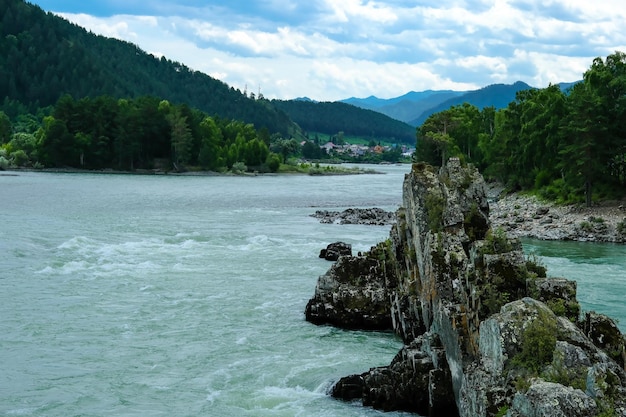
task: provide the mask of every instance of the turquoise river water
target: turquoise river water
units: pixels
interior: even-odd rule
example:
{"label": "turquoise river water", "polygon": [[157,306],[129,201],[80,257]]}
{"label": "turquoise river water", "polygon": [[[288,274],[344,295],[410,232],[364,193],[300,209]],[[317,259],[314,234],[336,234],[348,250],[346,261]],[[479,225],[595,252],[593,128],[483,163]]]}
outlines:
{"label": "turquoise river water", "polygon": [[[303,312],[318,279],[331,265],[317,257],[319,250],[337,239],[352,243],[354,252],[366,250],[388,236],[389,227],[324,225],[309,216],[317,209],[344,209],[350,207],[378,207],[394,211],[401,203],[402,179],[409,166],[384,166],[385,175],[314,177],[297,175],[245,177],[213,176],[155,176],[31,173],[26,171],[0,177],[0,416],[381,416],[380,412],[329,398],[326,391],[339,377],[389,363],[402,344],[390,333],[350,332],[307,324]],[[621,320],[622,331],[626,322],[626,265],[625,246],[526,241],[524,247],[540,256],[552,275],[577,279],[583,308],[603,312]],[[386,413],[390,417],[407,414]]]}

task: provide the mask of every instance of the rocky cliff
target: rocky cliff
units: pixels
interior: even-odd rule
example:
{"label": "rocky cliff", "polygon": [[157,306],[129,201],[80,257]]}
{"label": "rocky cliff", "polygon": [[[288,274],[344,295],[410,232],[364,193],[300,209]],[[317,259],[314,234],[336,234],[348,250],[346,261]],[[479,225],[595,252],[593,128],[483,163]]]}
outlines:
{"label": "rocky cliff", "polygon": [[462,166],[458,160],[451,160],[440,170],[424,164],[415,164],[403,184],[403,203],[388,239],[361,256],[342,256],[318,282],[314,296],[306,306],[306,319],[317,324],[327,324],[354,329],[392,329],[404,340],[405,346],[388,366],[343,378],[332,389],[332,396],[346,400],[361,399],[364,404],[385,410],[404,410],[430,416],[486,417],[491,416],[527,417],[544,416],[626,416],[626,373],[624,369],[624,337],[610,318],[591,312],[581,319],[576,294],[576,283],[563,278],[547,278],[545,268],[525,256],[518,240],[509,238],[502,230],[491,228],[484,180],[474,168]]}

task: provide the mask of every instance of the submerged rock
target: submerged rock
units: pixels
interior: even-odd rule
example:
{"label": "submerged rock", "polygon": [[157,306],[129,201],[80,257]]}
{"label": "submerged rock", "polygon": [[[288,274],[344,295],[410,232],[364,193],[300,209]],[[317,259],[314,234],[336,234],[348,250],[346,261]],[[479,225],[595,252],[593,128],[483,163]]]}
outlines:
{"label": "submerged rock", "polygon": [[333,224],[351,224],[374,225],[389,225],[394,224],[396,220],[394,212],[390,212],[377,208],[350,208],[341,212],[337,211],[319,210],[310,216],[320,219],[320,223]]}
{"label": "submerged rock", "polygon": [[[329,272],[319,278],[314,296],[306,306],[306,318],[313,323],[360,329],[393,329],[407,344],[389,365],[341,379],[331,391],[336,398],[361,400],[363,404],[384,410],[404,410],[431,416],[491,417],[496,415],[512,417],[626,415],[626,374],[624,370],[624,337],[610,319],[589,313],[583,321],[578,320],[580,309],[576,296],[576,283],[564,278],[549,278],[542,266],[525,257],[520,242],[507,236],[503,230],[491,228],[484,180],[474,168],[462,166],[458,160],[451,160],[439,170],[424,164],[415,164],[403,184],[403,206],[397,213],[397,223],[392,227],[390,238],[362,256],[354,257],[342,256]],[[538,217],[550,216],[551,210],[540,208],[533,214]]]}

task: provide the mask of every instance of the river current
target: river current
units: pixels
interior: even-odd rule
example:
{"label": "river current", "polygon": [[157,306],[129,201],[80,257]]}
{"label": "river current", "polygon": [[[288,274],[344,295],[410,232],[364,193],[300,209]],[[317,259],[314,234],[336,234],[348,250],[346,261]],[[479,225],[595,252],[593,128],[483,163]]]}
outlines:
{"label": "river current", "polygon": [[[215,176],[152,176],[18,172],[16,176],[0,176],[0,416],[380,416],[381,412],[328,398],[327,390],[337,378],[389,363],[402,343],[390,333],[352,332],[306,323],[303,312],[318,279],[332,264],[317,257],[320,249],[339,239],[352,244],[354,252],[366,250],[388,236],[389,227],[321,224],[309,215],[318,209],[340,210],[350,207],[377,207],[394,211],[401,203],[402,180],[409,166],[380,166],[387,174],[326,177],[291,175],[247,177]],[[583,308],[604,312],[626,323],[626,266],[624,246],[525,241],[525,249],[535,252],[548,267],[550,275],[576,278]],[[407,414],[387,413],[389,417]]]}

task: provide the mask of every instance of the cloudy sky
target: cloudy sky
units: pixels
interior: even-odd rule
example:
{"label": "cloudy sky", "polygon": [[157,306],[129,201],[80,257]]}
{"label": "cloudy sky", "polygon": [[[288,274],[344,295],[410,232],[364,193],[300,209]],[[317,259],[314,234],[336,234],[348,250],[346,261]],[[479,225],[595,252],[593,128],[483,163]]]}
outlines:
{"label": "cloudy sky", "polygon": [[621,0],[382,0],[221,0],[28,0],[96,33],[129,41],[147,52],[174,60],[219,79],[236,88],[256,93],[260,90],[265,97],[287,99],[306,96],[316,100],[333,100],[374,95],[381,98],[397,97],[410,91],[437,90],[472,90],[496,83],[511,83],[520,80],[536,87],[546,87],[549,83],[568,82],[580,79],[595,57],[604,57],[616,51],[626,51],[626,8]]}

